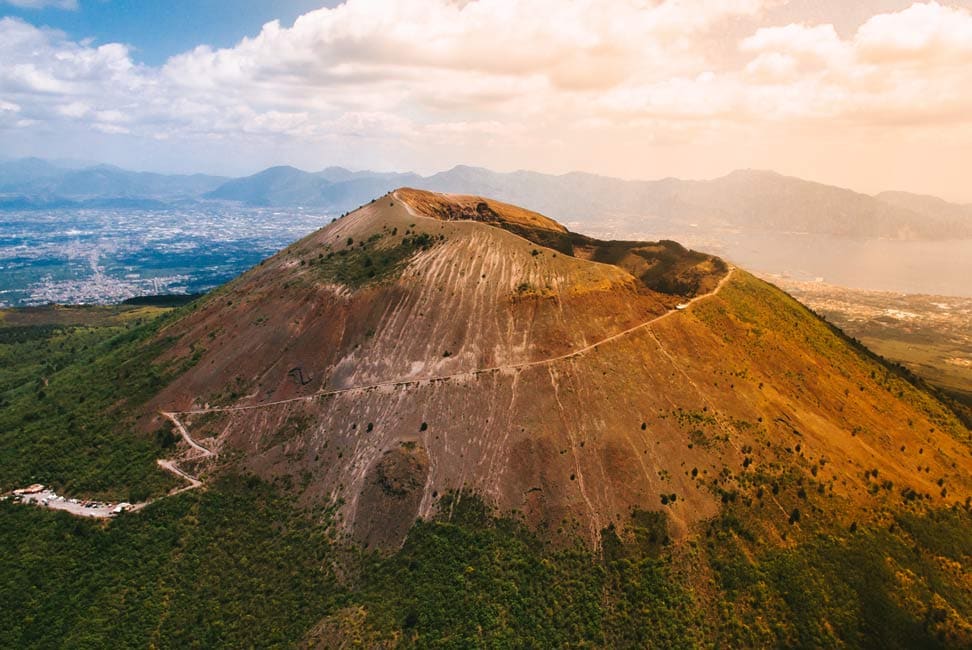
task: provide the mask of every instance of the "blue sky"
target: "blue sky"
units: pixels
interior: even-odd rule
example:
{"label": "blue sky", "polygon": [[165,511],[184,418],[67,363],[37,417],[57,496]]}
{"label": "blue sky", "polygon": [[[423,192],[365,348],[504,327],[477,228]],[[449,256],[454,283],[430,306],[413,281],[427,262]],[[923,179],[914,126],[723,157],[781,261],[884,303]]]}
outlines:
{"label": "blue sky", "polygon": [[138,170],[246,174],[277,163],[317,170],[330,165],[430,173],[462,163],[500,170],[584,171],[628,178],[713,178],[741,168],[766,169],[870,192],[900,188],[972,203],[967,171],[972,139],[972,0],[367,0],[282,0],[0,0],[0,155],[95,160]]}
{"label": "blue sky", "polygon": [[[26,6],[22,7],[0,0],[0,16],[14,16],[38,26],[46,26],[66,32],[74,41],[93,37],[96,44],[119,42],[133,46],[132,59],[150,65],[159,65],[172,56],[204,43],[216,47],[231,47],[243,37],[257,34],[264,23],[278,18],[287,27],[300,15],[316,8],[336,5],[339,0],[76,0],[74,9],[65,9],[61,3],[69,0],[19,0]],[[35,3],[47,6],[34,8]]]}

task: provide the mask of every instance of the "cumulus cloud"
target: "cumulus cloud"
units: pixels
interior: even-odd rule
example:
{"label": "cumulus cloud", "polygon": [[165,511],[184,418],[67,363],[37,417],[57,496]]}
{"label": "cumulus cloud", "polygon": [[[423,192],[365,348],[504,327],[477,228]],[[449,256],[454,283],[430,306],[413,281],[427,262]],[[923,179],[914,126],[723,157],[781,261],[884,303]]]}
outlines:
{"label": "cumulus cloud", "polygon": [[[0,19],[0,128],[31,121],[56,129],[84,128],[108,134],[167,140],[289,142],[310,146],[360,141],[388,143],[411,155],[434,146],[482,148],[517,156],[529,144],[565,148],[588,146],[601,133],[622,143],[639,137],[654,143],[702,142],[727,132],[749,137],[760,124],[913,125],[960,123],[972,114],[972,12],[931,1],[872,17],[848,34],[828,24],[763,24],[763,16],[776,0],[348,0],[339,6],[308,12],[288,28],[275,21],[230,48],[196,47],[156,67],[138,65],[125,45],[73,41],[61,33],[11,18]],[[713,56],[731,26],[750,25],[735,42],[736,57]],[[44,0],[16,0],[23,4],[41,5]]]}
{"label": "cumulus cloud", "polygon": [[216,49],[202,46],[175,57],[159,68],[137,67],[125,45],[72,42],[62,34],[10,18],[0,20],[0,36],[8,45],[0,55],[0,92],[29,106],[38,119],[93,120],[103,130],[109,110],[132,116],[130,130],[228,134],[236,126],[240,132],[298,136],[359,134],[364,126],[389,137],[421,137],[422,130],[439,131],[444,123],[462,123],[497,136],[497,126],[523,114],[569,115],[583,107],[589,96],[628,84],[665,81],[674,74],[694,74],[705,65],[689,40],[729,17],[759,12],[764,0],[644,1],[481,0],[462,4],[446,0],[349,0],[335,8],[312,11],[287,28],[273,21],[232,48]]}
{"label": "cumulus cloud", "polygon": [[[792,25],[762,28],[740,44],[740,50],[756,56],[747,64],[746,71],[751,77],[750,97],[759,98],[761,105],[787,109],[777,113],[786,118],[843,117],[866,123],[934,124],[963,123],[972,120],[972,48],[972,12],[931,2],[915,4],[899,12],[876,15],[865,22],[848,38],[840,38],[832,25]],[[802,103],[786,102],[786,97],[802,97]]]}
{"label": "cumulus cloud", "polygon": [[927,4],[915,4],[902,12],[875,16],[858,30],[854,43],[862,61],[874,63],[915,63],[919,65],[964,65],[972,61],[972,16],[967,10],[955,9],[932,2]]}
{"label": "cumulus cloud", "polygon": [[833,25],[808,26],[796,24],[791,24],[786,26],[761,28],[752,36],[745,39],[740,46],[743,51],[762,53],[785,54],[795,57],[822,62],[838,62],[846,54],[844,45],[838,36]]}
{"label": "cumulus cloud", "polygon": [[632,78],[667,77],[673,70],[690,69],[698,63],[688,39],[728,16],[757,11],[762,4],[756,0],[690,3],[671,0],[656,5],[642,1],[482,0],[461,5],[447,0],[397,0],[381,3],[351,0],[335,8],[313,11],[299,18],[290,29],[272,21],[258,34],[229,49],[214,50],[204,46],[171,59],[162,72],[175,83],[201,90],[243,83],[252,93],[272,87],[275,92],[304,94],[309,88],[336,92],[366,86],[401,100],[403,90],[416,102],[440,106],[444,89],[458,103],[467,95],[473,102],[513,100],[526,92],[603,90]]}
{"label": "cumulus cloud", "polygon": [[0,0],[0,4],[6,4],[20,8],[31,9],[35,9],[52,8],[68,10],[74,10],[78,9],[78,4],[77,0]]}
{"label": "cumulus cloud", "polygon": [[20,106],[23,117],[31,124],[39,122],[55,126],[65,120],[92,120],[92,127],[98,129],[104,124],[117,121],[125,110],[140,103],[139,94],[151,81],[148,72],[134,65],[125,46],[118,44],[94,45],[71,41],[61,32],[37,28],[15,18],[2,18],[0,22],[0,39],[5,45],[0,52],[0,99]]}

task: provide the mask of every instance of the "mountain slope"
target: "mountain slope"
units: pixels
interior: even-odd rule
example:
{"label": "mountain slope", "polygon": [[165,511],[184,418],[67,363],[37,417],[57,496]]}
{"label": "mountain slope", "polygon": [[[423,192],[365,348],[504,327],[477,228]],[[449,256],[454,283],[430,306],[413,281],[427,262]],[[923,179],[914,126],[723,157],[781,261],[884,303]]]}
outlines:
{"label": "mountain slope", "polygon": [[[489,199],[401,190],[372,202],[304,239],[209,296],[154,320],[146,310],[30,310],[7,315],[0,347],[8,359],[0,391],[6,489],[39,479],[81,498],[103,491],[156,501],[107,523],[0,499],[0,573],[0,645],[7,647],[247,646],[364,647],[969,647],[972,642],[970,436],[944,405],[774,287],[707,255],[667,242],[602,242],[570,232],[544,215]],[[164,491],[187,474],[200,477],[201,489]],[[151,472],[158,455],[185,474]]]}
{"label": "mountain slope", "polygon": [[759,233],[796,231],[846,237],[912,239],[946,239],[972,236],[972,216],[965,212],[964,217],[941,210],[933,211],[915,209],[916,205],[888,200],[886,194],[875,197],[839,188],[763,171],[741,170],[720,178],[704,181],[669,179],[654,181],[630,181],[579,173],[553,176],[524,171],[502,174],[483,169],[460,166],[430,177],[418,185],[422,188],[446,192],[467,191],[491,196],[577,221],[586,226],[620,218],[630,220],[635,231],[637,222],[655,221],[668,227],[689,226],[707,230],[727,228]]}
{"label": "mountain slope", "polygon": [[907,209],[886,204],[870,196],[848,190],[763,171],[743,170],[709,182],[681,183],[674,193],[679,206],[676,212],[686,219],[701,217],[724,220],[723,224],[759,231],[779,232],[796,231],[854,237],[878,237],[904,239],[933,237],[945,224],[926,222]]}
{"label": "mountain slope", "polygon": [[6,161],[0,161],[0,181],[3,187],[7,187],[53,177],[61,175],[65,170],[49,162],[39,158],[32,157]]}
{"label": "mountain slope", "polygon": [[[779,541],[793,523],[793,510],[804,510],[803,527],[872,520],[899,501],[956,504],[972,494],[969,433],[945,407],[874,360],[780,291],[716,260],[669,243],[599,242],[573,235],[543,216],[490,200],[402,191],[375,201],[290,247],[203,301],[192,314],[163,332],[180,340],[171,355],[197,354],[199,362],[155,397],[151,408],[177,412],[196,437],[243,453],[245,468],[265,477],[289,476],[302,503],[340,502],[341,529],[361,543],[385,547],[400,544],[416,517],[431,518],[446,494],[467,488],[502,513],[518,512],[530,526],[557,540],[580,536],[596,545],[609,525],[625,526],[634,510],[664,511],[677,538],[685,538],[732,500],[759,502],[763,538]],[[144,427],[159,426],[147,413]]]}
{"label": "mountain slope", "polygon": [[876,198],[886,203],[907,209],[932,221],[949,222],[956,224],[956,230],[960,233],[963,229],[963,224],[968,224],[972,219],[972,205],[959,205],[945,201],[937,197],[903,192],[888,191],[878,194]]}
{"label": "mountain slope", "polygon": [[287,165],[269,168],[251,176],[228,181],[206,194],[204,198],[239,201],[251,205],[263,206],[278,205],[282,199],[289,205],[317,204],[320,200],[321,192],[331,182]]}
{"label": "mountain slope", "polygon": [[412,174],[354,172],[338,167],[331,167],[317,173],[309,173],[289,166],[273,167],[248,177],[228,181],[205,195],[208,199],[237,201],[255,206],[290,207],[296,206],[325,208],[335,211],[343,211],[363,203],[404,183],[411,182],[419,177]]}
{"label": "mountain slope", "polygon": [[61,167],[38,159],[24,159],[0,164],[0,192],[35,197],[81,200],[94,199],[115,199],[120,198],[137,199],[176,200],[196,197],[225,182],[226,178],[201,174],[185,175],[170,175],[130,171],[107,165],[99,165],[78,169]]}

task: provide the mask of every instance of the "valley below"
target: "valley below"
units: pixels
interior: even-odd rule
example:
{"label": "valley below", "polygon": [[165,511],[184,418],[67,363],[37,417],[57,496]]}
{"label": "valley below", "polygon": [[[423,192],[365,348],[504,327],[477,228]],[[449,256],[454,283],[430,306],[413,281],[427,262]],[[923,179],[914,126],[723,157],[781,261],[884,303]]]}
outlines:
{"label": "valley below", "polygon": [[776,284],[883,357],[901,364],[963,403],[972,406],[972,298],[964,297],[857,290],[816,282],[803,282],[768,274],[766,279]]}
{"label": "valley below", "polygon": [[0,307],[34,306],[49,304],[114,304],[137,296],[165,294],[195,294],[205,292],[227,281],[294,240],[325,224],[330,218],[320,211],[284,210],[232,207],[211,204],[203,206],[178,206],[162,209],[60,208],[40,211],[0,211]]}
{"label": "valley below", "polygon": [[[228,282],[194,299],[153,298],[122,305],[37,306],[0,310],[0,489],[29,487],[45,507],[0,501],[0,573],[0,645],[13,647],[88,646],[479,647],[483,646],[600,647],[798,646],[962,647],[972,641],[968,562],[972,548],[972,436],[957,406],[903,368],[876,356],[833,324],[874,345],[917,345],[930,363],[913,368],[952,396],[961,375],[931,376],[940,365],[965,367],[969,300],[846,293],[816,285],[784,285],[818,312],[736,265],[670,241],[602,240],[574,232],[542,214],[480,196],[439,194],[404,188],[376,199],[279,250]],[[54,511],[51,499],[89,509],[90,518]]]}
{"label": "valley below", "polygon": [[972,127],[972,0],[569,0],[330,0],[163,2],[91,0],[0,0],[0,649],[548,650],[972,650]]}

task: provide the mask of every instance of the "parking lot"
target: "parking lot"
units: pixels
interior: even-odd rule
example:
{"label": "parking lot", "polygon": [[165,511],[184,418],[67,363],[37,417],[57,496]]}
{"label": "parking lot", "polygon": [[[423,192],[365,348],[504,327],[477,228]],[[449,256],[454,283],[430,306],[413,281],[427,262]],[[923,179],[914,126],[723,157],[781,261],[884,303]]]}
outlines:
{"label": "parking lot", "polygon": [[19,494],[15,493],[6,497],[12,500],[47,508],[66,511],[75,515],[96,518],[110,518],[131,507],[129,503],[111,503],[71,499],[56,494],[53,490],[47,489],[23,493]]}

